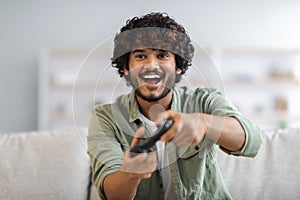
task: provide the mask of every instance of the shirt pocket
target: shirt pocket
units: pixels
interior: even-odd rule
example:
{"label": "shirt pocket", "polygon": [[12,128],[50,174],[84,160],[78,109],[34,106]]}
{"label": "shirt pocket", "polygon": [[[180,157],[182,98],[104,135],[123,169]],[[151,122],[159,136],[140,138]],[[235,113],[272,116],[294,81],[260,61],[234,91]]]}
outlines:
{"label": "shirt pocket", "polygon": [[196,146],[190,147],[180,147],[178,151],[178,156],[181,164],[184,165],[187,169],[196,171],[200,170],[201,171],[211,171],[214,167],[216,163],[216,159],[215,152],[216,151],[215,146],[211,146],[208,148],[202,146],[202,149],[200,144]]}
{"label": "shirt pocket", "polygon": [[200,153],[201,149],[200,147],[202,146],[200,144],[192,147],[179,147],[178,150],[178,157],[182,159],[187,159],[192,157],[195,156],[195,155]]}
{"label": "shirt pocket", "polygon": [[179,147],[179,150],[177,150],[179,158],[187,161],[190,162],[193,160],[197,162],[205,163],[206,168],[210,168],[211,166],[215,164],[216,160],[215,155],[216,147],[215,143],[209,140],[206,139],[197,145],[192,147]]}

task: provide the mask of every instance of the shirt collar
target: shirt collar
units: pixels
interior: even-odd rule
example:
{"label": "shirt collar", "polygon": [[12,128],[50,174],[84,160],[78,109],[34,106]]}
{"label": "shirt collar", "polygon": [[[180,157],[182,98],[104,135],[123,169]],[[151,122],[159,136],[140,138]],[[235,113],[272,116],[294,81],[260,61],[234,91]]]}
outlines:
{"label": "shirt collar", "polygon": [[129,121],[132,122],[133,122],[139,119],[139,109],[137,101],[135,96],[135,92],[136,91],[132,90],[129,96],[129,112],[130,116]]}
{"label": "shirt collar", "polygon": [[[138,103],[135,96],[135,92],[136,91],[132,90],[129,96],[129,112],[130,116],[129,121],[132,122],[137,121],[135,120],[140,120],[140,115]],[[171,105],[171,109],[176,111],[180,110],[177,108],[180,108],[180,102],[178,94],[178,88],[175,87],[173,91],[172,89],[173,95]]]}
{"label": "shirt collar", "polygon": [[177,111],[181,110],[179,109],[181,106],[181,104],[179,91],[177,87],[174,87],[172,96],[171,109],[172,110]]}

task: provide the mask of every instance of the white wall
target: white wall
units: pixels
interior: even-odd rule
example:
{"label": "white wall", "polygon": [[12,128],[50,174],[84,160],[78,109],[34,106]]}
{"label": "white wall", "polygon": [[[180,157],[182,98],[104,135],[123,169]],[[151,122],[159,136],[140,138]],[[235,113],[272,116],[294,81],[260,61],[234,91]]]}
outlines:
{"label": "white wall", "polygon": [[289,1],[229,0],[225,1],[207,0],[194,0],[177,2],[173,1],[143,1],[139,0],[123,1],[114,1],[78,0],[62,1],[54,0],[50,1],[42,0],[32,0],[20,1],[0,0],[0,92],[1,96],[0,109],[0,131],[20,131],[35,130],[37,122],[37,81],[38,57],[41,47],[93,47],[107,38],[113,36],[124,23],[126,19],[152,11],[166,11],[180,23],[184,25],[194,40],[205,45],[251,45],[300,47],[300,1]]}

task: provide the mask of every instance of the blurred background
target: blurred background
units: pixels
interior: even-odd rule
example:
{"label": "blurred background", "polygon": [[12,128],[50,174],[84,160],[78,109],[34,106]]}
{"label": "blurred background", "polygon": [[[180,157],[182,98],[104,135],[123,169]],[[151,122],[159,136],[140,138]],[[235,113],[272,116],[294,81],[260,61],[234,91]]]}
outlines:
{"label": "blurred background", "polygon": [[[203,48],[197,66],[212,67],[204,73],[207,80],[213,82],[218,78],[219,85],[227,98],[235,104],[243,114],[265,129],[300,126],[300,87],[299,83],[300,65],[300,1],[233,0],[221,1],[198,0],[182,1],[121,1],[79,0],[53,1],[39,0],[15,1],[0,0],[0,90],[1,94],[0,113],[0,132],[9,132],[68,128],[77,125],[86,127],[90,110],[95,103],[106,102],[121,93],[130,90],[109,65],[112,48],[112,39],[127,19],[155,11],[162,11],[167,13],[186,28],[193,41]],[[198,81],[192,70],[186,75],[194,78],[189,82]]]}

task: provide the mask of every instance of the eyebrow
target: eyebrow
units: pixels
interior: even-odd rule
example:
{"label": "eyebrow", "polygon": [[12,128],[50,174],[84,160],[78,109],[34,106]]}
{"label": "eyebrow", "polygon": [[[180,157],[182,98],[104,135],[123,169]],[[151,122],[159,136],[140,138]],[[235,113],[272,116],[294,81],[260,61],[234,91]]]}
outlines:
{"label": "eyebrow", "polygon": [[138,53],[144,53],[146,51],[142,49],[136,49],[132,51],[131,54]]}
{"label": "eyebrow", "polygon": [[[136,49],[132,51],[131,54],[138,53],[143,53],[146,51],[143,49]],[[151,50],[155,51],[164,52],[168,52],[168,51],[161,49],[156,49],[152,48]]]}

